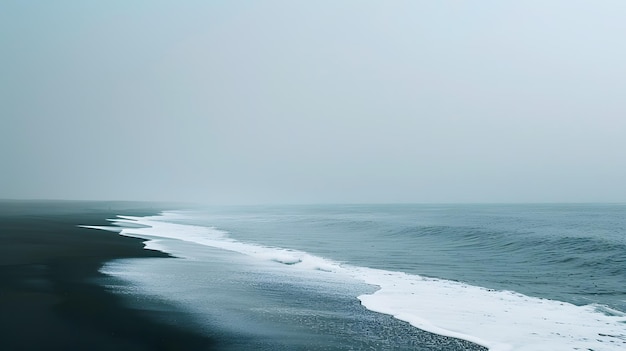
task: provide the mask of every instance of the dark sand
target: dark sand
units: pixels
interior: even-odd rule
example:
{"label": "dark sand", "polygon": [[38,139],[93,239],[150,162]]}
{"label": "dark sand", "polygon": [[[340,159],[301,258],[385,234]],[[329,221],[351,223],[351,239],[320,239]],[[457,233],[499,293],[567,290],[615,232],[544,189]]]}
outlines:
{"label": "dark sand", "polygon": [[[160,209],[151,204],[137,203],[46,201],[14,201],[0,200],[0,350],[117,350],[206,350],[227,349],[231,350],[264,349],[290,349],[288,341],[260,338],[247,340],[250,336],[226,333],[218,329],[208,337],[197,333],[198,328],[188,316],[161,302],[150,301],[146,303],[129,300],[106,289],[102,284],[113,279],[98,272],[103,263],[118,258],[169,257],[160,251],[145,250],[141,239],[120,236],[113,232],[82,228],[76,225],[109,225],[107,219],[119,214],[143,216],[158,213]],[[373,313],[358,328],[387,337],[398,337],[399,346],[408,341],[417,350],[447,349],[452,350],[485,350],[468,342],[424,332],[386,315]],[[326,346],[324,332],[310,340]],[[346,309],[355,308],[364,313],[357,302],[353,301],[345,305]],[[329,328],[346,320],[329,318]],[[336,349],[354,349],[339,342]],[[360,349],[356,340],[353,348]]]}
{"label": "dark sand", "polygon": [[79,228],[76,224],[107,225],[106,218],[111,218],[119,213],[139,215],[152,214],[159,211],[146,205],[126,203],[36,201],[12,201],[0,200],[0,350],[212,350],[213,341],[203,336],[195,334],[182,322],[176,325],[155,322],[149,311],[128,307],[121,298],[95,283],[104,276],[97,271],[104,262],[117,258],[144,257],[167,257],[163,253],[143,249],[142,240],[120,236],[110,232]]}

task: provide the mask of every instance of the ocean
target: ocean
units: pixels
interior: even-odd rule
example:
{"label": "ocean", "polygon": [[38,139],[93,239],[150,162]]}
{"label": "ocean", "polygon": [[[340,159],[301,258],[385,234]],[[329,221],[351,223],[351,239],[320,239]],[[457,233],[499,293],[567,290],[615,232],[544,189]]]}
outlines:
{"label": "ocean", "polygon": [[126,259],[108,262],[101,270],[112,278],[106,281],[107,288],[127,297],[129,302],[150,305],[151,301],[164,301],[187,313],[201,332],[224,341],[221,350],[545,350],[626,350],[626,204],[396,205],[316,205],[215,207],[184,209],[167,209],[158,216],[136,217],[121,215],[111,220],[111,226],[94,228],[117,231],[124,235],[148,239],[146,246],[172,254],[175,258]]}

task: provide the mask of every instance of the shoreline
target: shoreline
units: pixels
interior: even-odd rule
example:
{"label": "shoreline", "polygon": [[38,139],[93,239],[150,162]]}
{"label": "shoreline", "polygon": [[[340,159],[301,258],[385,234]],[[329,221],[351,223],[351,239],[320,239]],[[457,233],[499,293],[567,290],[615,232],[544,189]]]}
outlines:
{"label": "shoreline", "polygon": [[[470,335],[465,335],[442,329],[435,329],[417,325],[392,313],[381,311],[367,306],[362,297],[369,294],[348,297],[349,301],[364,310],[359,312],[365,315],[372,314],[376,320],[383,325],[393,325],[400,326],[413,336],[416,345],[421,345],[423,350],[440,348],[433,348],[433,344],[443,345],[441,349],[460,350],[488,350],[491,344]],[[120,228],[129,232],[119,234],[145,240],[147,248],[158,250],[166,254],[177,255],[176,251],[166,246],[150,245],[155,238],[166,238],[187,241],[176,235],[170,236],[162,236],[157,233],[152,233],[156,228],[157,232],[160,228],[153,219],[135,218],[124,218],[128,216],[122,216],[118,224]],[[185,233],[185,229],[167,227],[166,233]],[[378,289],[370,294],[372,295],[382,288],[380,285],[368,282],[363,283]],[[231,251],[227,248],[206,246],[213,249]],[[93,229],[106,231],[110,229],[92,226]],[[191,240],[190,245],[203,245],[202,243]],[[273,260],[283,264],[290,265],[289,261]],[[249,255],[244,252],[233,250],[232,251],[242,255]],[[138,226],[125,228],[125,223]],[[184,224],[175,223],[176,226],[187,226]],[[364,327],[372,330],[376,330],[376,327]],[[369,322],[363,321],[364,326]],[[158,218],[165,218],[161,214]]]}
{"label": "shoreline", "polygon": [[[590,348],[604,349],[604,345],[623,343],[621,332],[622,315],[613,315],[597,310],[592,306],[586,307],[544,297],[534,297],[509,290],[497,290],[450,280],[422,277],[414,274],[355,266],[357,270],[352,272],[364,282],[380,289],[375,292],[357,296],[363,307],[372,312],[389,316],[409,324],[420,331],[467,342],[478,348],[503,350],[522,347],[540,349],[542,345],[550,344],[553,349],[566,349],[586,344]],[[277,236],[269,239],[270,246],[266,247],[253,241],[239,241],[229,237],[221,241],[218,228],[202,224],[202,215],[194,219],[168,221],[168,212],[156,218],[134,218],[119,221],[137,224],[138,229],[128,229],[138,237],[183,240],[209,247],[255,256],[262,261],[280,263],[287,267],[294,263],[311,268],[320,264],[307,259],[308,253],[299,251],[292,241],[291,250],[271,245],[285,238]],[[164,250],[177,256],[181,251],[173,240],[171,247],[175,250]],[[254,227],[254,233],[263,233],[263,228]],[[145,276],[150,270],[146,270],[135,276]],[[226,225],[216,227],[236,231]],[[324,297],[305,301],[322,301]],[[178,218],[173,210],[174,219]],[[241,218],[233,217],[233,221]]]}
{"label": "shoreline", "polygon": [[[107,277],[98,271],[106,261],[123,258],[172,257],[164,252],[143,248],[145,240],[117,235],[113,233],[82,228],[78,225],[109,225],[107,219],[121,213],[137,215],[152,215],[160,210],[150,205],[138,203],[71,201],[24,201],[0,200],[0,310],[0,349],[33,350],[37,349],[56,350],[79,349],[104,350],[168,350],[172,349],[201,350],[215,350],[216,341],[190,331],[183,315],[176,319],[177,325],[158,322],[149,315],[155,311],[141,310],[139,305],[130,307],[122,298],[98,283]],[[177,313],[174,309],[163,306],[171,314]]]}

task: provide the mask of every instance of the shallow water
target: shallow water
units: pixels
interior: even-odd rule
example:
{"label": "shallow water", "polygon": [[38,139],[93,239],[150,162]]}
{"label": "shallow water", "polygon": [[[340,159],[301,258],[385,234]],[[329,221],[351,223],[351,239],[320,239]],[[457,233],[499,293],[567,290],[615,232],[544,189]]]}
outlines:
{"label": "shallow water", "polygon": [[[481,350],[476,346],[464,341],[424,332],[390,316],[373,312],[363,308],[355,297],[357,294],[374,292],[375,288],[357,281],[340,278],[284,271],[273,262],[261,262],[230,252],[172,240],[163,240],[158,244],[167,246],[170,252],[185,258],[169,259],[135,259],[112,261],[101,270],[117,279],[108,282],[108,288],[126,296],[130,304],[147,310],[151,304],[159,308],[162,304],[152,302],[166,302],[185,312],[199,331],[218,341],[218,349],[228,351],[259,350],[376,350],[384,349],[405,350]],[[177,323],[165,318],[165,323]]]}

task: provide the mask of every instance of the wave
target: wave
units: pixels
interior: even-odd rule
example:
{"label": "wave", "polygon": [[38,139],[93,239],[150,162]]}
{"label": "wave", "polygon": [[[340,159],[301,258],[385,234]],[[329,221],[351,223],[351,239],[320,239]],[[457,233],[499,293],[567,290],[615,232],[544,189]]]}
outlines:
{"label": "wave", "polygon": [[301,273],[327,274],[329,278],[336,279],[338,275],[380,287],[375,293],[356,296],[366,309],[391,315],[423,330],[470,341],[496,351],[522,350],[526,351],[592,349],[596,351],[626,349],[626,314],[600,305],[577,306],[569,303],[527,296],[511,291],[496,290],[471,285],[460,282],[431,278],[402,272],[350,265],[310,254],[304,251],[246,243],[230,238],[227,232],[211,227],[181,224],[186,218],[182,213],[166,212],[158,216],[142,217],[121,216],[110,220],[115,227],[91,227],[99,229],[116,229],[122,235],[148,239],[146,247],[167,252],[168,247],[159,242],[159,238],[176,239],[244,254],[259,260],[275,262],[280,269],[297,270]]}

